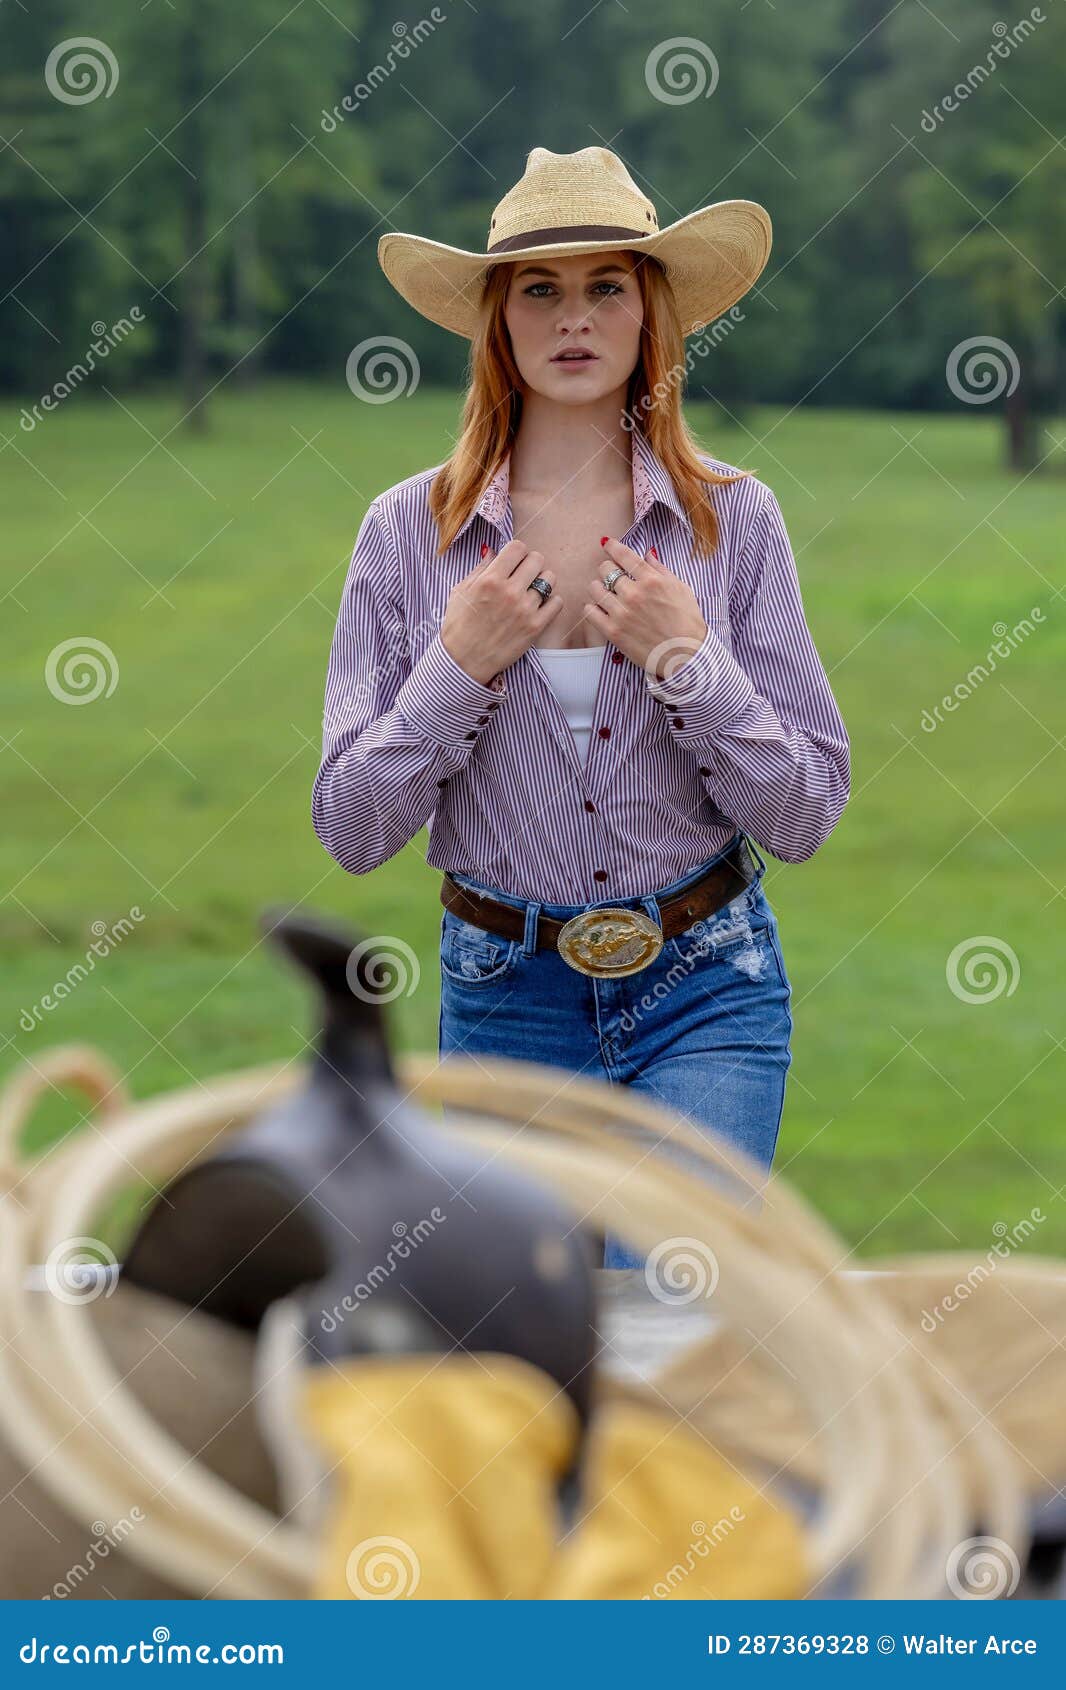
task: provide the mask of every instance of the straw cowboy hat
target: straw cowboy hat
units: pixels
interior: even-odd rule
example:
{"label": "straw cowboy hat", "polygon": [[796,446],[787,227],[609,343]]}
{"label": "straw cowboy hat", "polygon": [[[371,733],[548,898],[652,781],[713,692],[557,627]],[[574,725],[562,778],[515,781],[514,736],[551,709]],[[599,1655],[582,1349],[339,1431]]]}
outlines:
{"label": "straw cowboy hat", "polygon": [[767,262],[771,244],[771,221],[764,207],[749,200],[725,200],[710,205],[660,229],[655,206],[636,184],[621,159],[607,147],[591,146],[570,154],[557,154],[539,146],[530,150],[523,175],[494,208],[484,252],[471,252],[409,233],[387,233],[378,240],[378,261],[391,284],[421,315],[469,339],[476,330],[484,281],[494,261],[630,248],[651,253],[663,265],[674,292],[684,333],[688,335],[718,317],[751,288]]}

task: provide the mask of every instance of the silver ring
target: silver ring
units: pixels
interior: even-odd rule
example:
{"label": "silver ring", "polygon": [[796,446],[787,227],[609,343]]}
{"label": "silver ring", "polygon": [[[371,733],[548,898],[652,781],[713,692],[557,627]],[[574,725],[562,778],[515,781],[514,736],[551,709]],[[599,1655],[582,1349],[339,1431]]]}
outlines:
{"label": "silver ring", "polygon": [[536,576],[533,581],[528,584],[529,589],[537,591],[542,601],[546,601],[553,591],[552,584],[540,576]]}
{"label": "silver ring", "polygon": [[616,589],[614,585],[618,578],[629,573],[619,566],[615,566],[604,579],[603,584],[607,590],[616,593]]}

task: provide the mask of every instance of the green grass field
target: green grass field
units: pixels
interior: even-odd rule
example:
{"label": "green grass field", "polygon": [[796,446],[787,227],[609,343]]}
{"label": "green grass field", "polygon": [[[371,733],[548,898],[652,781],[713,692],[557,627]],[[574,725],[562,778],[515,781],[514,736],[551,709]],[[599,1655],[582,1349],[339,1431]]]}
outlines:
{"label": "green grass field", "polygon": [[[324,853],[309,823],[327,653],[351,547],[367,502],[386,486],[446,456],[459,411],[455,395],[424,393],[380,407],[358,403],[345,388],[273,383],[252,394],[219,391],[206,438],[170,431],[179,414],[174,396],[72,397],[30,435],[18,427],[18,405],[4,405],[3,498],[3,831],[0,840],[3,1072],[56,1042],[91,1040],[124,1069],[137,1096],[299,1052],[310,1031],[310,1000],[256,930],[257,912],[271,902],[300,903],[409,942],[423,962],[419,990],[391,1005],[395,1041],[403,1048],[437,1049],[439,876],[424,864],[424,836],[366,880],[352,879]],[[707,406],[689,406],[689,420],[709,451],[759,474],[779,496],[799,563],[807,614],[853,741],[853,797],[829,843],[806,865],[770,864],[767,880],[794,989],[794,1058],[777,1163],[862,1253],[965,1245],[981,1252],[1035,1207],[1046,1217],[1028,1246],[1043,1253],[1066,1250],[1062,953],[1066,766],[1062,746],[1064,457],[1042,430],[1045,468],[1023,480],[1001,467],[1001,420],[973,409],[952,417],[757,410],[739,427]],[[75,707],[51,696],[44,666],[58,643],[86,636],[107,643],[118,662],[113,694]],[[955,946],[983,934],[1010,948],[1019,960],[1016,986],[968,1004],[949,990],[945,965]],[[95,923],[110,927],[136,905],[144,917],[66,1000],[28,1031],[19,1022],[87,951]],[[932,734],[920,721],[990,651],[995,623],[1012,628],[1036,606],[1044,618]],[[40,1142],[77,1118],[68,1100],[52,1097],[33,1123]]]}

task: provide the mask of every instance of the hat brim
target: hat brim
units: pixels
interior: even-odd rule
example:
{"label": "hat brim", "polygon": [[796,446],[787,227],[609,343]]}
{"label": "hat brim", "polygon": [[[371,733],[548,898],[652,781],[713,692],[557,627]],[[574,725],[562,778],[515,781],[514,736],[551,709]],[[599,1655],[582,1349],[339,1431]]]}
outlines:
{"label": "hat brim", "polygon": [[489,270],[498,263],[510,263],[537,255],[564,255],[628,249],[653,255],[663,265],[674,292],[684,335],[692,334],[720,316],[749,291],[765,267],[771,249],[772,227],[768,212],[754,201],[734,200],[716,203],[688,215],[652,236],[537,244],[495,255],[469,251],[408,233],[386,233],[378,239],[377,260],[392,286],[415,310],[440,326],[470,340],[476,331],[484,282]]}

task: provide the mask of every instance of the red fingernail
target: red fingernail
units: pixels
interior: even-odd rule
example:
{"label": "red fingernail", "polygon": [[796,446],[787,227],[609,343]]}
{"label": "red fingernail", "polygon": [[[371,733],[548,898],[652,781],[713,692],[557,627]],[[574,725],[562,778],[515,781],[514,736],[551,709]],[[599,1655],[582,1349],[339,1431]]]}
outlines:
{"label": "red fingernail", "polygon": [[656,549],[654,545],[650,547],[650,551],[651,555],[655,557],[657,561],[659,561],[659,557]]}
{"label": "red fingernail", "polygon": [[603,536],[600,541],[601,547],[606,545],[610,536]]}
{"label": "red fingernail", "polygon": [[490,548],[487,543],[483,543],[481,549],[481,558],[483,559],[487,554]]}

